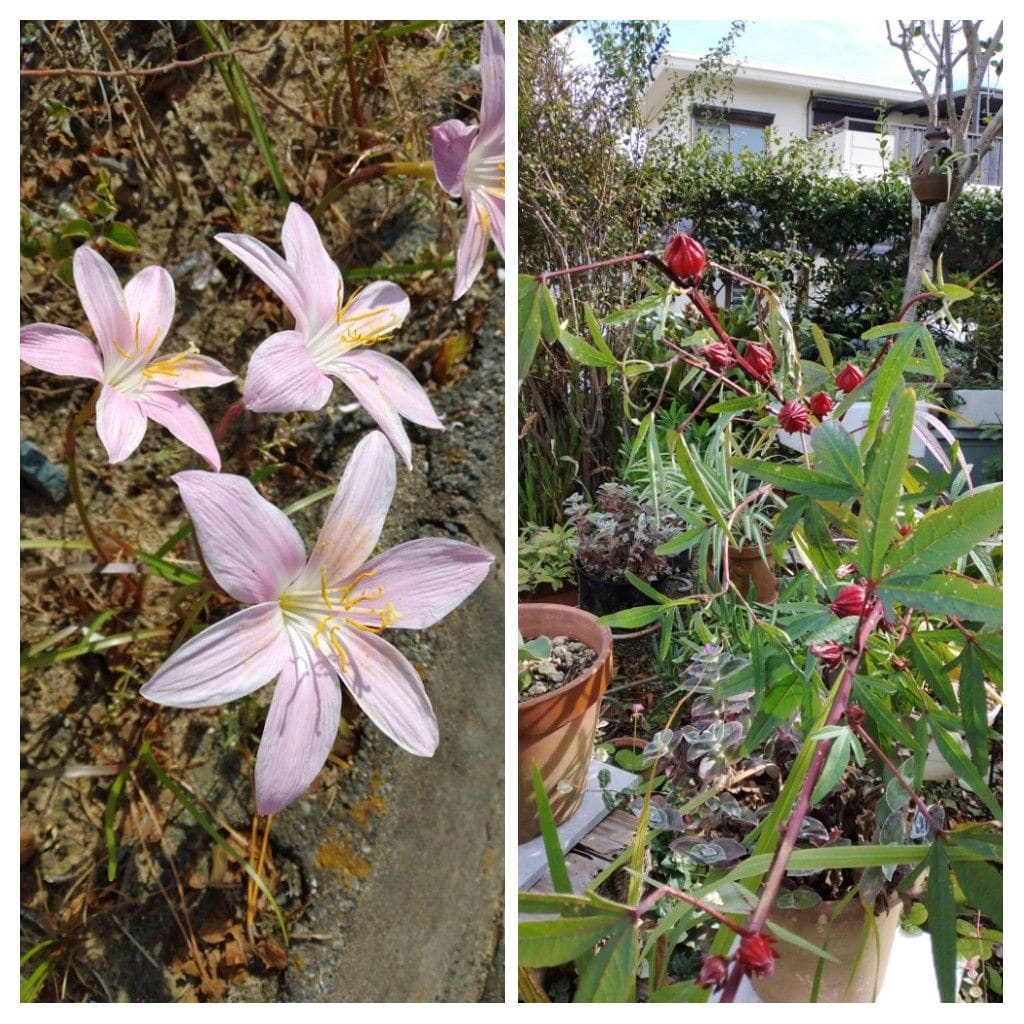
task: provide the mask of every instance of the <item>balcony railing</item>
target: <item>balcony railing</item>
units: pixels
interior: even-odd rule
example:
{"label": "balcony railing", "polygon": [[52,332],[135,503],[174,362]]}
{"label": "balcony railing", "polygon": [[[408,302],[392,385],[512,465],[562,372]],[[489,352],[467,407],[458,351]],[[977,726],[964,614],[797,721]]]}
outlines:
{"label": "balcony railing", "polygon": [[[889,123],[886,127],[892,143],[891,156],[896,159],[907,158],[911,165],[926,145],[924,135],[927,130],[926,126],[904,125]],[[837,146],[837,152],[848,162],[856,159],[853,154],[858,147],[840,144],[839,136],[845,133],[851,133],[863,142],[869,134],[875,132],[875,123],[853,118],[844,118],[823,127],[834,136]],[[998,137],[990,150],[983,158],[970,179],[971,183],[1001,187],[1003,180],[1003,154],[1002,139]],[[979,135],[970,133],[965,140],[967,153],[976,150]],[[868,173],[880,171],[880,158],[877,171],[872,166],[876,161],[870,159],[858,165],[858,169]],[[851,166],[848,171],[855,170]]]}

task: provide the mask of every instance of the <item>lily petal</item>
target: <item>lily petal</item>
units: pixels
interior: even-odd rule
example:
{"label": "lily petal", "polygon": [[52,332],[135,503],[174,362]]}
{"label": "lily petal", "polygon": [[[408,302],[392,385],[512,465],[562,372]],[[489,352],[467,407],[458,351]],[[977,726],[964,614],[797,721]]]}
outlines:
{"label": "lily petal", "polygon": [[127,351],[133,343],[133,331],[124,294],[115,272],[106,260],[90,247],[82,246],[75,251],[73,262],[73,275],[80,300],[95,334],[105,367],[122,359],[118,352],[118,346]]}
{"label": "lily petal", "polygon": [[146,432],[147,420],[139,402],[124,395],[114,387],[103,386],[97,405],[97,432],[107,452],[111,464],[119,463],[132,454],[141,442]]}
{"label": "lily petal", "polygon": [[246,608],[209,627],[175,651],[142,688],[141,695],[156,703],[182,708],[195,708],[216,706],[247,695],[273,679],[292,656],[280,609],[275,602]]}
{"label": "lily petal", "polygon": [[490,234],[503,258],[505,254],[505,200],[496,196],[485,190],[481,190],[478,195],[478,200],[485,205],[490,216]]}
{"label": "lily petal", "polygon": [[186,399],[172,390],[150,386],[139,401],[146,416],[163,426],[181,442],[201,455],[215,470],[220,471],[221,461],[213,437],[205,421]]}
{"label": "lily petal", "polygon": [[340,674],[360,707],[379,729],[405,750],[419,756],[431,756],[437,748],[439,737],[436,718],[420,678],[411,664],[395,647],[375,634],[347,628],[342,641],[348,656],[346,670]]}
{"label": "lily petal", "polygon": [[360,367],[345,360],[335,374],[352,392],[369,416],[373,419],[390,441],[403,460],[407,468],[411,470],[411,443],[396,409],[384,390]]}
{"label": "lily petal", "polygon": [[401,363],[393,358],[369,349],[359,349],[346,354],[345,363],[350,367],[356,367],[370,377],[387,396],[402,417],[423,426],[436,429],[443,429],[443,425],[432,406],[426,392],[410,371]]}
{"label": "lily petal", "polygon": [[276,686],[257,754],[255,769],[256,810],[260,815],[275,813],[303,794],[324,766],[338,731],[341,711],[341,689],[337,674],[331,665],[301,637],[291,633],[292,655],[285,665]]}
{"label": "lily petal", "polygon": [[[424,538],[399,545],[381,554],[361,568],[362,573],[372,573],[355,588],[352,596],[357,598],[362,591],[373,592],[378,587],[394,607],[397,618],[392,624],[396,628],[420,629],[428,627],[444,617],[467,598],[485,578],[494,559],[489,553],[475,546],[452,540],[436,538]],[[369,616],[366,623],[372,625],[380,619]]]}
{"label": "lily petal", "polygon": [[133,350],[137,344],[137,353],[147,361],[154,356],[169,331],[175,308],[175,292],[173,280],[167,270],[160,266],[149,266],[140,271],[125,285],[124,296],[133,333]]}
{"label": "lily petal", "polygon": [[22,327],[20,334],[20,358],[34,368],[59,375],[81,377],[99,381],[103,379],[103,367],[95,345],[89,338],[77,331],[57,325],[46,323],[37,323]]}
{"label": "lily petal", "polygon": [[486,21],[482,35],[480,55],[481,89],[480,122],[482,135],[486,135],[493,126],[500,125],[502,132],[504,128],[505,104],[505,42],[503,33],[495,21]]}
{"label": "lily petal", "polygon": [[291,203],[288,208],[282,231],[282,241],[288,265],[292,269],[301,292],[308,325],[314,330],[335,319],[343,295],[341,274],[324,247],[319,231],[311,216],[297,204]]}
{"label": "lily petal", "polygon": [[469,198],[467,223],[458,248],[456,259],[456,276],[453,300],[461,298],[473,283],[483,264],[492,222],[490,213],[486,205],[480,202],[476,194],[470,193]]}
{"label": "lily petal", "polygon": [[259,240],[249,235],[221,233],[215,236],[216,240],[233,254],[277,294],[295,318],[297,329],[305,334],[308,322],[303,296],[303,289],[292,268],[275,252]]}
{"label": "lily petal", "polygon": [[463,195],[463,179],[470,151],[479,131],[478,126],[469,126],[457,119],[451,119],[431,128],[432,138],[432,156],[436,177],[442,188],[450,195],[457,197]]}
{"label": "lily petal", "polygon": [[366,286],[353,296],[338,323],[339,333],[343,342],[348,333],[364,337],[371,337],[377,332],[387,333],[399,327],[408,315],[410,307],[409,298],[403,289],[391,282],[379,281]]}
{"label": "lily petal", "polygon": [[247,604],[275,601],[298,575],[305,562],[304,546],[298,532],[284,513],[262,497],[248,480],[239,476],[194,470],[180,472],[172,476],[192,520],[207,565],[218,584],[231,596]]}
{"label": "lily petal", "polygon": [[377,543],[396,489],[396,469],[394,452],[387,440],[381,433],[374,431],[366,435],[357,445],[347,464],[308,563],[304,577],[310,587],[319,587],[321,568],[325,570],[328,583],[333,586],[352,575],[366,560]]}
{"label": "lily petal", "polygon": [[163,388],[181,390],[199,387],[216,387],[234,380],[236,376],[218,361],[210,357],[191,352],[183,352],[151,363],[142,370],[144,376]]}
{"label": "lily petal", "polygon": [[325,405],[333,389],[333,383],[313,362],[301,334],[295,331],[276,333],[260,344],[250,359],[243,391],[243,398],[246,408],[255,412],[316,411]]}

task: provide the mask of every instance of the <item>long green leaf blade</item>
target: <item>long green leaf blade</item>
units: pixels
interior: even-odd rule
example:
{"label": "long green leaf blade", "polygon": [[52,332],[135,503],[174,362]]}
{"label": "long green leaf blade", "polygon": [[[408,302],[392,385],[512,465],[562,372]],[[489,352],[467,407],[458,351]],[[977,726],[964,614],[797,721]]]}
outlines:
{"label": "long green leaf blade", "polygon": [[905,468],[915,409],[915,393],[907,388],[897,400],[887,430],[876,448],[867,479],[858,522],[859,556],[856,563],[867,580],[876,582],[882,577],[887,551],[896,533],[895,516],[899,504],[901,479]]}
{"label": "long green leaf blade", "polygon": [[765,482],[770,483],[791,491],[824,501],[849,501],[857,496],[858,490],[840,477],[814,470],[809,470],[801,466],[771,463],[747,458],[738,458],[732,461],[734,468]]}
{"label": "long green leaf blade", "polygon": [[896,602],[926,612],[943,615],[950,614],[961,618],[980,621],[989,624],[996,624],[1002,621],[1002,590],[967,578],[941,574],[934,574],[920,578],[902,577],[897,580],[884,579],[877,589],[877,594],[887,601]]}
{"label": "long green leaf blade", "polygon": [[949,876],[949,865],[942,836],[935,838],[927,860],[929,871],[927,899],[928,919],[931,938],[933,960],[941,1001],[949,1003],[954,1002],[956,993],[956,908]]}

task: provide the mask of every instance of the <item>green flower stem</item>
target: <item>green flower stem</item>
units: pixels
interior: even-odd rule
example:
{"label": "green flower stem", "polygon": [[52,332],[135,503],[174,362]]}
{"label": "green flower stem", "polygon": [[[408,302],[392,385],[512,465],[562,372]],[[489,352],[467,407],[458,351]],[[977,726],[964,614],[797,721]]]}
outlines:
{"label": "green flower stem", "polygon": [[76,416],[72,416],[65,433],[65,450],[69,476],[74,502],[87,537],[101,562],[106,563],[110,561],[110,557],[96,534],[88,515],[83,496],[77,463],[76,444],[76,433],[92,415],[95,409],[103,386],[98,386],[87,404]]}
{"label": "green flower stem", "polygon": [[418,177],[434,181],[435,173],[433,161],[426,161],[404,161],[386,162],[381,165],[385,168],[383,173],[389,176],[397,176]]}

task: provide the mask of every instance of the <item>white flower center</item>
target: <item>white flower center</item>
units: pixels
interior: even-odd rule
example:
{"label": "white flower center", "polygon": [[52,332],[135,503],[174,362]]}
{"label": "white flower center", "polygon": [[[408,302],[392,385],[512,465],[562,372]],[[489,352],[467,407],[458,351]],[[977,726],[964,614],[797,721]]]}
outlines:
{"label": "white flower center", "polygon": [[390,335],[401,323],[401,318],[386,306],[353,312],[352,307],[361,291],[354,292],[347,302],[342,302],[342,285],[339,280],[335,319],[322,326],[306,339],[307,348],[315,364],[322,369],[329,367],[338,357],[356,347],[375,344]]}

